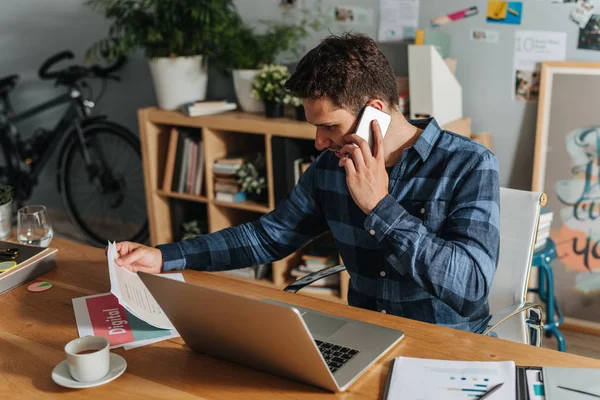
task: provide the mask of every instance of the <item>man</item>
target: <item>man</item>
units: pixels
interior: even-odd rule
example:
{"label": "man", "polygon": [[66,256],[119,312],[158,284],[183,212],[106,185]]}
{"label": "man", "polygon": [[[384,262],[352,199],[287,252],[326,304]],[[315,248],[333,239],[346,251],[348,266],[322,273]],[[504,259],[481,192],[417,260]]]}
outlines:
{"label": "man", "polygon": [[[489,320],[488,295],[496,267],[499,248],[499,188],[497,159],[488,149],[466,138],[440,129],[434,119],[407,121],[399,111],[396,81],[391,67],[373,40],[364,35],[329,36],[302,59],[286,86],[294,94],[303,99],[308,121],[316,127],[315,147],[323,152],[301,177],[298,184],[276,209],[257,221],[184,241],[152,248],[132,243],[117,243],[120,256],[116,263],[131,270],[157,273],[185,268],[212,271],[240,268],[280,259],[305,245],[326,231],[331,231],[351,278],[348,299],[350,305],[474,332],[483,332]],[[376,121],[372,125],[375,146],[372,154],[367,142],[354,134],[359,112],[367,104],[391,114],[392,119],[384,139]]]}

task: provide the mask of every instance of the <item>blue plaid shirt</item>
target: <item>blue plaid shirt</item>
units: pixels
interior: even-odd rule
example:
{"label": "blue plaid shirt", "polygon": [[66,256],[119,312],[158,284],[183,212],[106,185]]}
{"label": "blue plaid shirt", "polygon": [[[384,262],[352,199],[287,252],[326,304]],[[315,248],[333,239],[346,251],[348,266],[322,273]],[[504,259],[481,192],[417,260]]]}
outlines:
{"label": "blue plaid shirt", "polygon": [[483,332],[490,318],[487,298],[496,268],[499,249],[499,177],[497,159],[488,149],[460,135],[441,130],[434,119],[410,121],[416,126],[424,130],[413,146],[404,150],[402,157],[390,172],[389,193],[368,216],[354,203],[346,183],[345,172],[332,152],[324,151],[301,177],[298,184],[273,211],[256,221],[180,242],[158,246],[162,253],[165,271],[188,268],[205,271],[219,271],[244,267],[278,260],[297,250],[327,231],[331,231],[351,278],[348,299],[350,305],[472,332]]}

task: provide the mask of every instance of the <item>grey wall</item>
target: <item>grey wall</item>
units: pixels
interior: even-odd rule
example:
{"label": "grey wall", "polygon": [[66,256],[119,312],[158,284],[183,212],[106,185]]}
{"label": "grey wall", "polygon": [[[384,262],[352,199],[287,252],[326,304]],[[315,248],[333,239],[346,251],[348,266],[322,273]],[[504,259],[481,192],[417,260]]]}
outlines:
{"label": "grey wall", "polygon": [[[574,4],[553,4],[549,0],[541,1],[523,0],[522,25],[495,24],[486,22],[487,0],[455,0],[451,1],[429,0],[421,0],[420,26],[427,27],[431,19],[475,4],[479,9],[479,14],[438,28],[452,35],[451,56],[458,60],[457,77],[463,88],[464,115],[472,118],[474,132],[486,131],[493,134],[493,145],[500,164],[501,184],[522,189],[530,189],[532,172],[537,110],[537,102],[512,101],[514,37],[516,30],[537,30],[567,32],[567,61],[600,61],[600,52],[577,49],[579,27],[568,18]],[[500,40],[498,44],[490,44],[471,41],[469,37],[470,29],[494,29],[500,32]]]}
{"label": "grey wall", "polygon": [[[41,81],[37,75],[37,70],[46,58],[62,50],[71,50],[76,54],[76,62],[82,62],[85,51],[90,44],[105,36],[108,26],[103,17],[95,13],[80,0],[0,0],[0,76],[18,73],[22,79],[11,97],[16,110],[22,110],[57,95],[63,91],[59,88],[54,88],[52,81]],[[110,118],[124,125],[134,132],[138,132],[136,109],[154,104],[154,94],[146,61],[139,53],[130,57],[128,63],[120,74],[123,80],[121,83],[111,83],[104,96],[96,109],[96,114],[108,114]],[[33,196],[30,203],[42,203],[54,208],[62,208],[55,184],[55,159],[52,159],[40,179],[40,184]],[[28,137],[37,126],[52,127],[60,116],[64,108],[56,108],[20,124],[19,128],[24,137]]]}

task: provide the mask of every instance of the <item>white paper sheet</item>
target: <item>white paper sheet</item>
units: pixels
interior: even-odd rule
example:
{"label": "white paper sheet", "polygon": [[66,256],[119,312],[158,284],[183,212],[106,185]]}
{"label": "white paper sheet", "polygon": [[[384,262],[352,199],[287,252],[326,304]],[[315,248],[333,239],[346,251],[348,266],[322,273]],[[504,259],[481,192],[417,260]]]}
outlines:
{"label": "white paper sheet", "polygon": [[533,31],[516,31],[515,36],[514,65],[514,77],[512,87],[513,98],[517,100],[533,101],[537,101],[539,93],[540,69],[540,63],[543,61],[563,61],[566,57],[566,50],[567,32]]}
{"label": "white paper sheet", "polygon": [[421,0],[380,0],[379,7],[379,15],[378,40],[382,42],[402,40],[415,38],[416,30],[418,26],[419,6]]}
{"label": "white paper sheet", "polygon": [[118,256],[115,243],[109,243],[107,254],[108,258],[109,273],[111,285],[111,292],[119,301],[122,306],[133,315],[151,325],[163,329],[174,329],[172,324],[162,310],[156,301],[138,276],[125,268],[120,267],[115,264],[115,260]]}
{"label": "white paper sheet", "polygon": [[451,361],[402,357],[397,357],[394,363],[390,380],[387,399],[418,400],[434,399],[439,400],[469,400],[484,393],[492,387],[502,382],[504,384],[490,397],[505,400],[516,400],[516,392],[515,363],[511,361],[497,362]]}

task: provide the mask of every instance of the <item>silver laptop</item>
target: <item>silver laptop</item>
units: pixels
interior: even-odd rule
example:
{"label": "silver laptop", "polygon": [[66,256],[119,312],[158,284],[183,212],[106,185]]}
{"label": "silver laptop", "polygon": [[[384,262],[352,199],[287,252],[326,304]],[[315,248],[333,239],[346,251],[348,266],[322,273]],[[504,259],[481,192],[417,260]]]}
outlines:
{"label": "silver laptop", "polygon": [[343,391],[405,335],[401,331],[331,315],[267,299],[258,300],[206,287],[164,278],[160,276],[138,272],[139,276],[188,346],[196,351],[205,353],[335,392]]}

